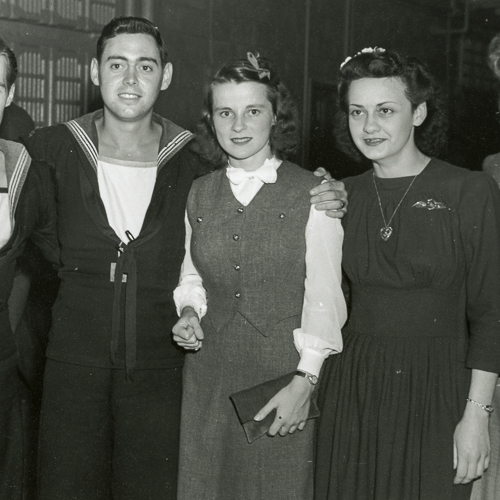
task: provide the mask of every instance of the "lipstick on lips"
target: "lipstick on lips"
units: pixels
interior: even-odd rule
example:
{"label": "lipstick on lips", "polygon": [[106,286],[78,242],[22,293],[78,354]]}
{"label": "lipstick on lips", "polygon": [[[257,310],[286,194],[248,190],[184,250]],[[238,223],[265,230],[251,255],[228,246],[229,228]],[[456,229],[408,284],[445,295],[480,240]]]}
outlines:
{"label": "lipstick on lips", "polygon": [[231,141],[236,145],[244,145],[251,141],[252,138],[250,137],[245,137],[241,138],[232,138]]}
{"label": "lipstick on lips", "polygon": [[385,139],[377,138],[369,138],[367,139],[363,139],[366,145],[371,146],[377,146],[383,142],[385,141]]}

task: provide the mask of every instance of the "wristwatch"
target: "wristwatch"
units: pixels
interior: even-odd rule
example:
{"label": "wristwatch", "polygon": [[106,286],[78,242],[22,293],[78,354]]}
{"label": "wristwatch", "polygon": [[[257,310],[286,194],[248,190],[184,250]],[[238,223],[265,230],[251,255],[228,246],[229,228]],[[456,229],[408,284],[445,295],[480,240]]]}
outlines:
{"label": "wristwatch", "polygon": [[318,382],[318,377],[309,373],[303,371],[297,370],[295,373],[295,375],[302,377],[307,378],[311,385],[316,385]]}

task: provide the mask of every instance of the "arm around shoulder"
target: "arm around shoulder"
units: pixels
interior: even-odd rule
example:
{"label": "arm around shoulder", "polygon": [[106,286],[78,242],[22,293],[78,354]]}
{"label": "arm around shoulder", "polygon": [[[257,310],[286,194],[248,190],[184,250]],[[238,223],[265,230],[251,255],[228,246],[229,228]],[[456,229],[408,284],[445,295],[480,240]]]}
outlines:
{"label": "arm around shoulder", "polygon": [[311,203],[315,206],[316,210],[325,211],[328,216],[332,218],[342,218],[346,213],[348,201],[348,196],[343,182],[332,179],[325,169],[319,168],[314,173],[316,176],[324,178],[319,185],[315,187],[310,191],[311,199]]}

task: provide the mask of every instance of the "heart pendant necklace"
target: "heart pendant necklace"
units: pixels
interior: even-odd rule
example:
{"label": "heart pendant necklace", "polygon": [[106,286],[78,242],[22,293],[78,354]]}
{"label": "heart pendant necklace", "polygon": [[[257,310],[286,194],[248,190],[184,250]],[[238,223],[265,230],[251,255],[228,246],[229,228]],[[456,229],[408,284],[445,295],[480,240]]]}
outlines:
{"label": "heart pendant necklace", "polygon": [[418,174],[414,176],[410,184],[402,197],[388,221],[386,221],[382,207],[381,201],[377,185],[375,178],[375,172],[373,172],[373,180],[380,210],[384,225],[380,230],[380,235],[383,240],[387,241],[393,233],[393,229],[390,225],[396,213],[410,189],[415,181]]}
{"label": "heart pendant necklace", "polygon": [[392,227],[388,226],[381,228],[380,230],[380,234],[383,240],[386,241],[388,240],[391,235],[393,231]]}

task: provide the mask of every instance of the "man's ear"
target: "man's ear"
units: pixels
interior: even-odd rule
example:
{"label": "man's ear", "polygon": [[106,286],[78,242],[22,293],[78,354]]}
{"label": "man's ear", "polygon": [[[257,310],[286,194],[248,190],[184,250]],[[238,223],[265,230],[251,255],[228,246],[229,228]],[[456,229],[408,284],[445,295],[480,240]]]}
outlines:
{"label": "man's ear", "polygon": [[12,84],[9,90],[8,95],[6,102],[5,107],[9,106],[12,102],[15,94],[15,84],[16,83]]}
{"label": "man's ear", "polygon": [[414,126],[418,126],[422,124],[425,120],[427,115],[427,106],[426,102],[422,102],[424,103],[419,104],[413,113],[413,124]]}
{"label": "man's ear", "polygon": [[160,90],[166,90],[170,85],[172,79],[173,73],[173,67],[171,63],[166,63],[165,67],[163,70],[163,75]]}
{"label": "man's ear", "polygon": [[91,63],[90,72],[90,76],[92,81],[95,86],[99,86],[99,64],[96,58],[93,58]]}

